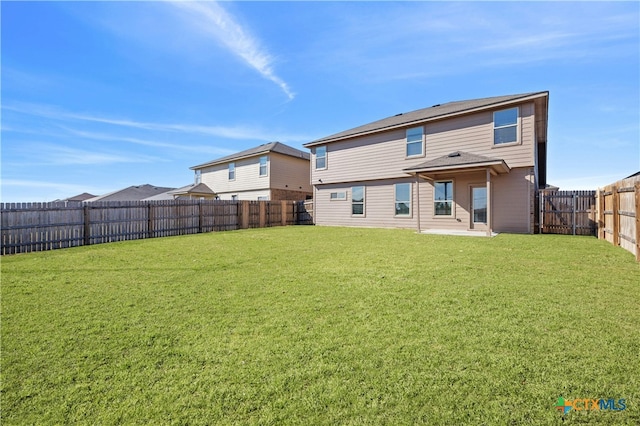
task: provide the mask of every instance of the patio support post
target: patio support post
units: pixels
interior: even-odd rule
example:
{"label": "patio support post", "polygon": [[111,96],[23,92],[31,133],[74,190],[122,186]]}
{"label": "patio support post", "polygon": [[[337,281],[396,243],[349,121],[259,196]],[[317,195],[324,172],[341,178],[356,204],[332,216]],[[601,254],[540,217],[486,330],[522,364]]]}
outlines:
{"label": "patio support post", "polygon": [[491,238],[492,232],[492,226],[491,203],[491,175],[490,168],[486,168],[486,176],[487,198],[487,204],[486,208],[487,218],[487,236]]}

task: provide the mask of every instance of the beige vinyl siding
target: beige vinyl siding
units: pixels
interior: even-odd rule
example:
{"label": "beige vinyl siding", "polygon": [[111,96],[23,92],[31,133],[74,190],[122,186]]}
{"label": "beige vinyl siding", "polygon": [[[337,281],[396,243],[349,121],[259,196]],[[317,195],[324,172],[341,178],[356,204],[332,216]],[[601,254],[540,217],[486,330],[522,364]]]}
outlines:
{"label": "beige vinyl siding", "polygon": [[[500,146],[493,146],[493,111],[487,111],[439,121],[431,121],[425,125],[426,147],[424,157],[405,158],[406,146],[405,129],[392,130],[387,132],[340,141],[327,144],[327,168],[323,170],[315,170],[312,166],[312,183],[317,184],[321,178],[323,183],[334,183],[395,178],[406,176],[401,170],[455,151],[464,151],[493,158],[503,158],[510,168],[533,166],[535,162],[534,153],[534,103],[530,102],[519,106],[519,143]],[[312,154],[311,164],[315,164],[315,155]]]}
{"label": "beige vinyl siding", "polygon": [[264,189],[260,190],[235,191],[220,193],[217,194],[220,200],[231,200],[233,195],[237,195],[237,200],[252,200],[254,201],[258,199],[258,197],[267,197],[267,199],[270,199],[270,189]]}
{"label": "beige vinyl siding", "polygon": [[269,176],[263,177],[259,177],[259,156],[241,160],[235,161],[235,180],[230,181],[228,178],[228,163],[203,168],[201,178],[203,183],[210,187],[217,193],[226,193],[234,191],[242,191],[264,189],[268,189],[270,181]]}
{"label": "beige vinyl siding", "polygon": [[[406,147],[404,130],[396,130],[394,131],[336,142],[327,145],[327,168],[322,170],[312,169],[312,183],[317,184],[321,178],[324,183],[334,183],[361,180],[377,180],[407,176],[401,170],[424,161],[424,157],[415,157],[410,160],[405,160],[405,153]],[[315,154],[312,154],[312,164],[315,164]]]}
{"label": "beige vinyl siding", "polygon": [[493,145],[493,112],[489,111],[432,123],[426,127],[427,155],[430,159],[446,155],[453,151],[462,151],[493,158],[503,159],[510,168],[518,167],[533,166],[535,149],[534,142],[534,103],[519,106],[519,124],[518,129],[519,144]]}
{"label": "beige vinyl siding", "polygon": [[[406,179],[383,180],[363,182],[356,182],[345,184],[321,185],[316,187],[314,202],[314,215],[316,219],[316,225],[394,228],[404,228],[417,229],[417,224],[415,210],[416,201],[415,193],[416,187],[414,178],[404,178]],[[410,217],[395,217],[395,183],[412,183],[412,204]],[[365,216],[351,216],[351,190],[352,186],[365,186]],[[346,200],[330,200],[331,192],[346,192]]]}
{"label": "beige vinyl siding", "polygon": [[268,167],[271,184],[271,188],[291,190],[297,191],[312,192],[309,173],[310,164],[308,160],[285,155],[281,155],[277,153],[269,153]]}
{"label": "beige vinyl siding", "polygon": [[507,175],[502,175],[492,179],[493,189],[493,207],[492,214],[494,219],[493,224],[494,231],[498,232],[515,233],[533,233],[533,201],[535,196],[534,171],[533,167],[514,169]]}

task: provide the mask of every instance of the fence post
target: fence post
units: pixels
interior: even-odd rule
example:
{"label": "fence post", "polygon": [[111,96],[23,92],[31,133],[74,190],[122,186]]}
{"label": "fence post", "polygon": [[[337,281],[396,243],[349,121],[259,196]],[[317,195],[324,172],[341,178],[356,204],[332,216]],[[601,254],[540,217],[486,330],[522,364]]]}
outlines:
{"label": "fence post", "polygon": [[202,233],[203,231],[203,217],[202,204],[202,200],[198,200],[198,215],[199,219],[198,226],[198,233]]}
{"label": "fence post", "polygon": [[635,199],[635,230],[636,260],[640,262],[640,181],[634,185]]}
{"label": "fence post", "polygon": [[250,203],[248,200],[245,200],[241,201],[241,209],[239,209],[241,212],[241,225],[242,229],[247,229],[249,228],[250,216]]}
{"label": "fence post", "polygon": [[545,211],[544,207],[545,199],[544,200],[545,195],[545,191],[543,190],[539,192],[539,233],[543,235],[544,225],[544,221]]}
{"label": "fence post", "polygon": [[262,202],[258,202],[259,204],[259,227],[262,228],[266,226],[265,221],[266,223],[266,203],[268,202],[263,201]]}
{"label": "fence post", "polygon": [[288,202],[283,200],[282,202],[281,200],[281,224],[282,226],[286,226],[287,224],[287,206]]}
{"label": "fence post", "polygon": [[148,238],[152,238],[154,237],[154,233],[153,224],[154,223],[153,216],[153,209],[152,204],[150,201],[147,205],[147,223],[148,231],[147,229]]}
{"label": "fence post", "polygon": [[613,225],[613,245],[618,246],[620,245],[619,236],[619,205],[618,189],[617,185],[612,185],[612,204],[613,216],[612,221]]}
{"label": "fence post", "polygon": [[605,207],[605,203],[604,188],[599,188],[597,194],[597,210],[596,214],[597,226],[597,239],[604,239],[605,237],[604,213]]}
{"label": "fence post", "polygon": [[83,209],[84,223],[84,245],[90,245],[90,216],[89,205],[85,204]]}
{"label": "fence post", "polygon": [[573,193],[572,196],[573,205],[572,212],[572,235],[576,235],[576,218],[577,202],[577,198],[575,193]]}

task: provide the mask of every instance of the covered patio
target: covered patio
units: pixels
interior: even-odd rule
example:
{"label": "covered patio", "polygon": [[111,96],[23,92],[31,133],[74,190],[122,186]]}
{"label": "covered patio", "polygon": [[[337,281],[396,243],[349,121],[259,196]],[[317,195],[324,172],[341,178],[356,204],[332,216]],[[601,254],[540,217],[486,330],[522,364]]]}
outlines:
{"label": "covered patio", "polygon": [[[490,237],[495,235],[492,228],[492,190],[491,177],[503,174],[508,174],[511,170],[504,160],[460,151],[456,151],[449,154],[417,165],[403,170],[403,171],[416,177],[417,187],[417,226],[419,232],[458,235],[479,236],[479,234]],[[433,182],[449,179],[461,173],[483,172],[484,178],[484,187],[479,187],[472,188],[472,196],[468,204],[461,206],[471,212],[471,223],[463,228],[455,229],[432,229],[422,230],[420,216],[420,178]],[[487,228],[483,231],[470,228],[477,223]],[[438,200],[437,195],[434,199],[435,204]]]}

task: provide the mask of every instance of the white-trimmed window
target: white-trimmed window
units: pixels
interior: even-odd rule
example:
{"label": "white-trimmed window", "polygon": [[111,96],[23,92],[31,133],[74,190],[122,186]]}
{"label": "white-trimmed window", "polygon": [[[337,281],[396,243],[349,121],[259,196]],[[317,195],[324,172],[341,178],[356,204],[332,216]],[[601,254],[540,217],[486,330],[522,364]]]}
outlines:
{"label": "white-trimmed window", "polygon": [[346,200],[346,192],[342,191],[343,192],[331,192],[330,195],[330,200],[333,201],[342,201]]}
{"label": "white-trimmed window", "polygon": [[259,176],[264,177],[262,176],[267,176],[268,172],[268,157],[266,156],[261,156],[259,160]]}
{"label": "white-trimmed window", "polygon": [[196,169],[194,175],[194,182],[196,185],[201,183],[201,172],[203,172],[199,169]]}
{"label": "white-trimmed window", "polygon": [[232,181],[235,180],[235,163],[233,162],[228,164],[228,180]]}
{"label": "white-trimmed window", "polygon": [[400,183],[395,185],[395,216],[411,216],[411,183]]}
{"label": "white-trimmed window", "polygon": [[494,112],[493,114],[494,134],[494,145],[499,145],[503,144],[516,143],[518,140],[517,134],[518,126],[518,107],[508,109]]}
{"label": "white-trimmed window", "polygon": [[231,195],[231,200],[236,201],[238,200],[238,195]]}
{"label": "white-trimmed window", "polygon": [[350,189],[352,194],[351,198],[352,204],[352,216],[364,216],[365,212],[365,186],[357,186]]}
{"label": "white-trimmed window", "polygon": [[268,201],[269,199],[269,197],[267,196],[258,196],[257,200],[260,201]]}
{"label": "white-trimmed window", "polygon": [[327,147],[325,146],[320,146],[315,148],[315,168],[318,169],[326,169],[327,167]]}
{"label": "white-trimmed window", "polygon": [[408,157],[419,156],[423,155],[424,128],[422,126],[420,127],[411,128],[406,130],[406,156]]}
{"label": "white-trimmed window", "polygon": [[436,181],[434,184],[434,216],[453,216],[453,181]]}

